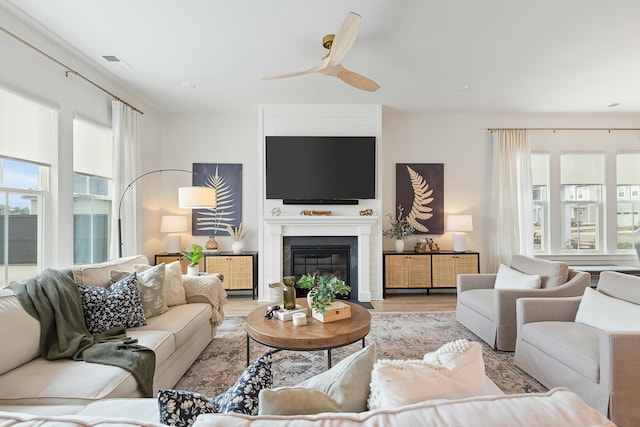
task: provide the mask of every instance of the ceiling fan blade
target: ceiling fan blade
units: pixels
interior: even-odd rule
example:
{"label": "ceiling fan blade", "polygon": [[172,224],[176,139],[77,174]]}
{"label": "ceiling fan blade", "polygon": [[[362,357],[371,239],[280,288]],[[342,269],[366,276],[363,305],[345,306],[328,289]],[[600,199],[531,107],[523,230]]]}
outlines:
{"label": "ceiling fan blade", "polygon": [[328,58],[328,65],[331,66],[339,64],[353,45],[357,37],[359,29],[361,16],[351,11],[347,16],[338,30],[335,34]]}
{"label": "ceiling fan blade", "polygon": [[320,64],[316,66],[306,70],[295,72],[266,77],[261,78],[264,80],[268,80],[285,78],[298,76],[315,72],[320,72],[324,70],[327,66],[327,61],[323,60]]}
{"label": "ceiling fan blade", "polygon": [[359,74],[346,69],[342,66],[338,66],[338,72],[334,75],[346,83],[358,89],[373,92],[377,91],[381,87],[377,83]]}

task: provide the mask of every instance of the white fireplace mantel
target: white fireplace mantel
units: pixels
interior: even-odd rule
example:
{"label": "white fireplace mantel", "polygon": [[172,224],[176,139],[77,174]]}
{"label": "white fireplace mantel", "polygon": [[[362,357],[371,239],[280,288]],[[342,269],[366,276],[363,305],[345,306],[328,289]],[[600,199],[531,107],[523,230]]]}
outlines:
{"label": "white fireplace mantel", "polygon": [[[358,300],[364,302],[370,302],[372,298],[371,284],[376,275],[376,263],[371,263],[371,257],[377,252],[375,248],[377,239],[371,239],[372,232],[377,230],[379,218],[375,216],[302,216],[276,216],[264,218],[264,238],[265,256],[263,256],[264,274],[263,286],[267,287],[267,283],[280,282],[283,275],[283,236],[356,236],[358,240]],[[266,295],[267,289],[263,289],[262,295]]]}

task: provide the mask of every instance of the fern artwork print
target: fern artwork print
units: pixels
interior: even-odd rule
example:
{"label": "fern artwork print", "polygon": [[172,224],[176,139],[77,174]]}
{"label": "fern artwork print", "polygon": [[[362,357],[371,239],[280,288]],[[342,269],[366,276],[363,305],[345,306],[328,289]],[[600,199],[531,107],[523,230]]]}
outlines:
{"label": "fern artwork print", "polygon": [[444,164],[413,164],[399,163],[396,166],[396,206],[404,211],[407,221],[415,229],[414,234],[444,234]]}
{"label": "fern artwork print", "polygon": [[242,164],[206,163],[193,163],[193,185],[211,187],[216,189],[216,208],[202,209],[192,209],[192,236],[230,236],[229,227],[238,227],[242,221]]}

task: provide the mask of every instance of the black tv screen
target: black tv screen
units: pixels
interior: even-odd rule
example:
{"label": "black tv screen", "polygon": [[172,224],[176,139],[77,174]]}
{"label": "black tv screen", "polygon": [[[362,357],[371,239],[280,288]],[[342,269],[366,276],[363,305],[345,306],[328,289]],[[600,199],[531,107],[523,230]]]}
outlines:
{"label": "black tv screen", "polygon": [[327,202],[340,200],[375,199],[376,176],[375,145],[375,137],[271,136],[267,136],[265,141],[266,167],[266,199],[283,199],[290,202],[301,201]]}

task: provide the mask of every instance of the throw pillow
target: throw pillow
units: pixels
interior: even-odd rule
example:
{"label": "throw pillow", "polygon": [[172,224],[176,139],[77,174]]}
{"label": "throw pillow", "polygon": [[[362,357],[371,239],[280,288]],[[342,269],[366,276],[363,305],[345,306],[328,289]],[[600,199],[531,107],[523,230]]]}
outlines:
{"label": "throw pillow", "polygon": [[371,410],[397,407],[432,399],[456,399],[474,396],[483,395],[485,370],[482,355],[482,346],[478,343],[465,340],[456,340],[443,346],[435,352],[426,354],[422,360],[379,360],[375,365],[372,373],[371,390],[368,403]]}
{"label": "throw pillow", "polygon": [[581,323],[606,331],[640,331],[640,305],[608,296],[589,287],[586,287],[577,311],[575,321]]}
{"label": "throw pillow", "polygon": [[158,389],[158,401],[160,416],[160,422],[164,424],[183,427],[192,425],[198,416],[207,413],[237,413],[249,415],[258,415],[258,397],[261,390],[272,387],[271,358],[271,351],[269,350],[248,366],[233,386],[223,393],[216,397],[210,398],[198,393],[178,390]]}
{"label": "throw pillow", "polygon": [[539,289],[541,285],[541,275],[534,275],[526,274],[511,268],[503,264],[501,264],[497,273],[494,289]]}
{"label": "throw pillow", "polygon": [[167,306],[181,305],[187,303],[186,299],[185,290],[183,286],[182,266],[180,261],[175,261],[170,263],[166,264],[165,271],[165,277],[166,299]]}
{"label": "throw pillow", "polygon": [[[165,264],[160,264],[155,266],[138,265],[133,269],[137,275],[137,280],[144,313],[146,318],[150,318],[164,313],[169,310],[166,303],[165,290]],[[112,283],[120,280],[130,274],[130,272],[115,270],[110,270],[110,278]]]}
{"label": "throw pillow", "polygon": [[147,324],[142,305],[135,272],[107,288],[95,286],[78,286],[81,296],[82,306],[84,313],[86,326],[90,333],[95,334],[103,332],[116,327],[132,327],[143,326]]}
{"label": "throw pillow", "polygon": [[[339,362],[330,369],[304,381],[295,387],[282,387],[277,389],[261,391],[259,401],[259,415],[287,415],[310,414],[325,412],[362,412],[367,410],[367,399],[369,395],[369,384],[371,380],[371,374],[376,358],[376,349],[375,344],[371,344]],[[300,388],[308,390],[300,393]]]}

